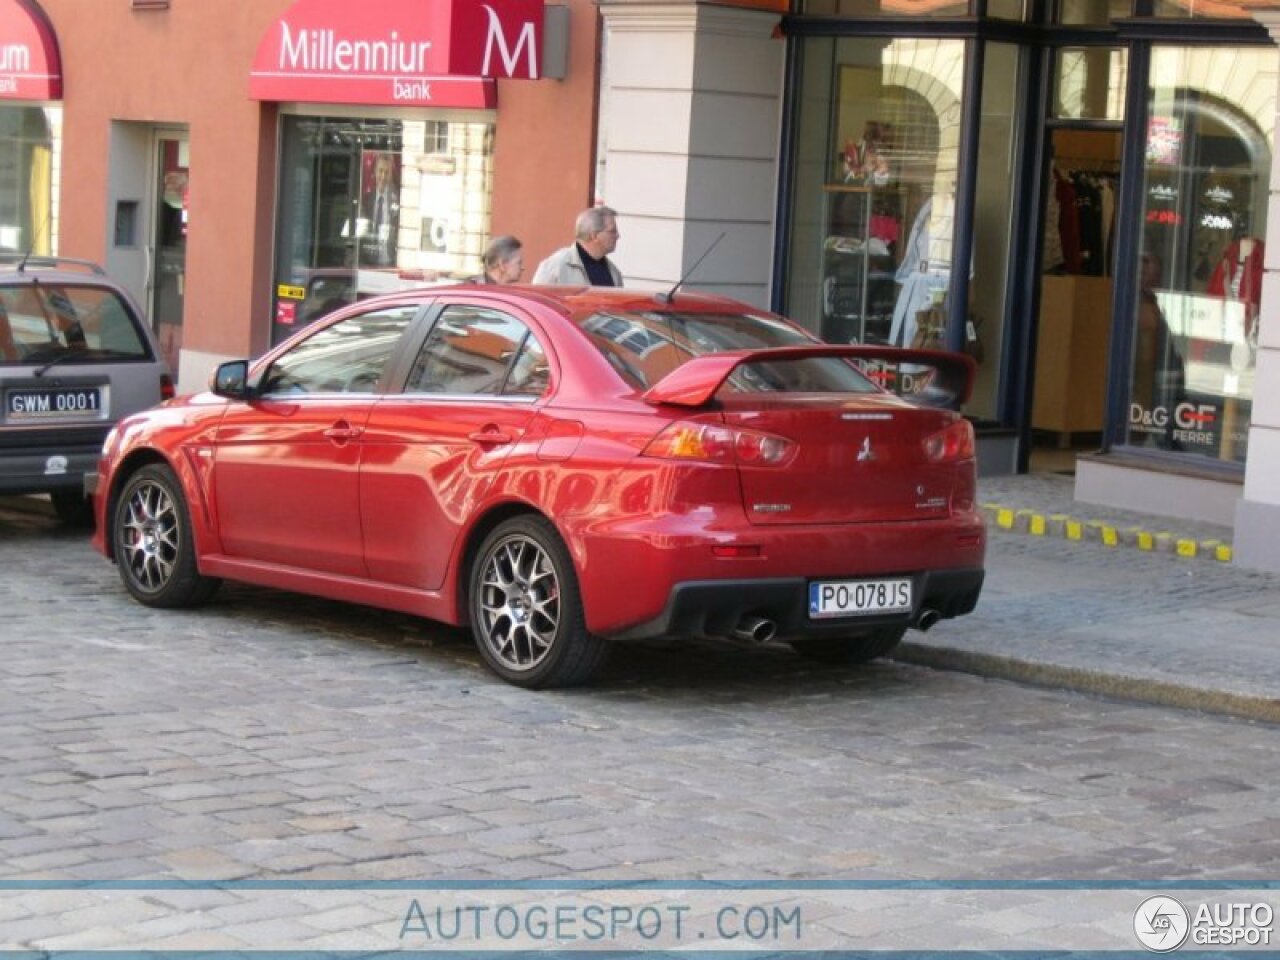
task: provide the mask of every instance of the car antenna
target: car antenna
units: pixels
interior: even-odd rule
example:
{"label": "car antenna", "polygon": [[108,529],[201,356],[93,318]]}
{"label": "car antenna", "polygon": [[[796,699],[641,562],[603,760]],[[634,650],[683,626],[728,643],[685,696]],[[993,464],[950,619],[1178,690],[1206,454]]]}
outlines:
{"label": "car antenna", "polygon": [[727,234],[723,230],[707,249],[668,292],[660,292],[655,295],[655,299],[661,303],[668,304],[672,302],[677,291],[689,278],[701,263]]}
{"label": "car antenna", "polygon": [[[39,235],[35,234],[32,238],[27,250],[16,268],[16,272],[20,274],[25,272],[26,264],[33,254],[34,248],[39,239]],[[44,222],[40,224],[40,231],[42,234],[48,226],[51,219],[51,211],[46,213],[46,218]]]}

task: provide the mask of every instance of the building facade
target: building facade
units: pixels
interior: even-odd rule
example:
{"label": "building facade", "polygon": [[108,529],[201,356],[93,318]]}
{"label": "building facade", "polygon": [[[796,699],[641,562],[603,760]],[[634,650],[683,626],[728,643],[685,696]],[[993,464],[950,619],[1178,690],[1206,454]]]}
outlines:
{"label": "building facade", "polygon": [[[216,361],[259,352],[338,304],[405,283],[447,282],[478,272],[480,250],[498,232],[519,235],[532,263],[569,240],[574,214],[592,200],[618,209],[623,237],[616,257],[631,285],[667,289],[696,265],[688,284],[781,311],[830,341],[949,347],[974,356],[980,375],[965,411],[979,428],[981,470],[992,473],[1070,464],[1080,499],[1234,524],[1240,561],[1280,568],[1280,394],[1275,373],[1280,338],[1274,257],[1280,218],[1271,215],[1280,60],[1266,11],[1244,0],[606,0],[467,2],[463,0],[265,0],[252,4],[151,0],[87,5],[71,0],[0,0],[0,248],[98,259],[135,290],[186,390],[199,387]],[[465,45],[466,17],[499,8],[540,22],[536,45],[515,26],[498,43]]]}
{"label": "building facade", "polygon": [[[628,276],[659,285],[674,280],[723,231],[727,238],[691,281],[778,309],[831,341],[951,347],[978,361],[977,389],[964,410],[978,426],[981,470],[990,473],[1065,465],[1075,471],[1077,499],[1236,525],[1237,558],[1252,565],[1280,567],[1280,466],[1268,314],[1280,308],[1268,270],[1275,141],[1279,53],[1254,4],[1181,0],[985,0],[797,0],[786,8],[600,0],[605,23],[600,189],[624,214]],[[641,67],[655,49],[677,66],[657,77]]]}
{"label": "building facade", "polygon": [[[495,43],[485,44],[486,23],[465,23],[484,7],[452,0],[260,0],[254,3],[142,0],[88,4],[73,0],[0,0],[0,250],[62,254],[101,262],[129,287],[153,323],[182,390],[201,388],[214,363],[260,352],[338,303],[401,285],[457,279],[480,271],[480,255],[491,234],[516,234],[534,258],[569,240],[575,216],[592,198],[599,17],[589,2],[558,8],[559,17],[525,39],[519,22]],[[542,0],[504,0],[503,10],[543,18]],[[460,58],[470,36],[477,56],[490,55],[493,77]],[[32,79],[50,57],[60,66],[55,83]]]}

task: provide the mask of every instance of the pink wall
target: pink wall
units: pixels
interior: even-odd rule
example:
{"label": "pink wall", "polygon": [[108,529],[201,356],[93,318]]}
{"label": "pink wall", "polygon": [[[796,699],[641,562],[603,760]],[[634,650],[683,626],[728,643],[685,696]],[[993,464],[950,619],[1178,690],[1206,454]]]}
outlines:
{"label": "pink wall", "polygon": [[[106,252],[108,139],[112,120],[183,125],[189,129],[191,176],[184,346],[198,351],[239,356],[267,347],[271,305],[276,136],[276,108],[247,99],[249,70],[261,36],[290,5],[289,0],[175,0],[169,10],[132,10],[127,0],[40,0],[59,37],[64,73],[64,124],[60,253],[103,261]],[[517,234],[525,241],[530,264],[571,238],[573,217],[589,201],[594,155],[594,127],[597,68],[597,12],[593,0],[571,0],[571,53],[567,79],[499,82],[492,230]]]}

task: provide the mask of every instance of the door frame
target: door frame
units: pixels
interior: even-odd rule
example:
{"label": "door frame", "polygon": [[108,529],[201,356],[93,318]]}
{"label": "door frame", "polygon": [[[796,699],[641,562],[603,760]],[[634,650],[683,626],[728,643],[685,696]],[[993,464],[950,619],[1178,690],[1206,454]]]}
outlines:
{"label": "door frame", "polygon": [[104,269],[128,290],[150,329],[155,330],[152,296],[154,282],[159,202],[159,145],[162,140],[175,139],[191,143],[189,126],[177,124],[158,124],[119,120],[111,122],[108,149],[108,194],[105,215]]}

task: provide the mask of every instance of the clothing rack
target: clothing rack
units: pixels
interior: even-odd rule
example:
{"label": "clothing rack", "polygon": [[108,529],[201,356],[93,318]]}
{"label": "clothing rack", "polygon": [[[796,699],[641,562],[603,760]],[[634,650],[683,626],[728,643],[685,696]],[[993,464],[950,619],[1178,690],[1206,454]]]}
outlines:
{"label": "clothing rack", "polygon": [[1110,276],[1118,178],[1118,162],[1102,158],[1056,157],[1054,163],[1042,271],[1077,275]]}
{"label": "clothing rack", "polygon": [[1104,174],[1119,174],[1121,163],[1119,159],[1110,160],[1096,157],[1077,157],[1055,156],[1053,160],[1053,166],[1061,172],[1067,173],[1076,172]]}

